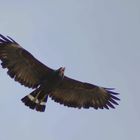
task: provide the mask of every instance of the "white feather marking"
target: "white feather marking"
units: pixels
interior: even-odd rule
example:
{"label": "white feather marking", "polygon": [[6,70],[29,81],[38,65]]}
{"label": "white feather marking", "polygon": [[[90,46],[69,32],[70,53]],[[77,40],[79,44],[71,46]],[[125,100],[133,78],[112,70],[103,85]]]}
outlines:
{"label": "white feather marking", "polygon": [[35,102],[37,104],[39,104],[39,100],[37,98]]}
{"label": "white feather marking", "polygon": [[35,98],[31,95],[29,93],[28,97],[32,102]]}
{"label": "white feather marking", "polygon": [[46,102],[41,102],[40,105],[46,105]]}

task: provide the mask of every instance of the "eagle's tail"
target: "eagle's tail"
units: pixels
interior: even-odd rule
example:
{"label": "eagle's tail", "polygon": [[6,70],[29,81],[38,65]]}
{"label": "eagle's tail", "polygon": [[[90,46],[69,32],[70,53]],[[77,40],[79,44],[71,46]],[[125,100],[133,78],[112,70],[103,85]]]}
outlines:
{"label": "eagle's tail", "polygon": [[31,93],[20,100],[25,104],[25,105],[32,109],[36,109],[37,111],[44,112],[45,110],[47,100],[48,96],[49,95],[42,93],[44,92],[39,89],[34,90],[32,93]]}

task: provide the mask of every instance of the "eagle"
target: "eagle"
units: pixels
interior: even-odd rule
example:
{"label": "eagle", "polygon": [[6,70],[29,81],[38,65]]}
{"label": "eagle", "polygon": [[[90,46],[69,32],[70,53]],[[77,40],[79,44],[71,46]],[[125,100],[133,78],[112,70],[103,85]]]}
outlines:
{"label": "eagle", "polygon": [[6,37],[0,34],[0,57],[2,68],[7,68],[7,74],[16,81],[25,86],[26,87],[34,89],[31,93],[21,99],[22,102],[31,109],[33,109],[40,112],[44,112],[46,107],[46,103],[48,98],[49,97],[56,102],[57,102],[64,105],[65,106],[77,108],[89,108],[91,107],[95,109],[104,109],[115,108],[115,105],[118,105],[118,101],[121,100],[117,97],[116,96],[120,93],[112,92],[113,88],[108,88],[102,87],[95,85],[70,78],[64,75],[65,67],[59,67],[61,68],[55,70],[45,65],[38,60],[30,53],[26,50],[14,40],[11,37],[7,36]]}

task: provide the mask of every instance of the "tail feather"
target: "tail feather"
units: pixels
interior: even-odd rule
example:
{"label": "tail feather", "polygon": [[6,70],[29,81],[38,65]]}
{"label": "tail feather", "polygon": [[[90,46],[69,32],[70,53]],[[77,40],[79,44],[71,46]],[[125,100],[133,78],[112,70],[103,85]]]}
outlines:
{"label": "tail feather", "polygon": [[21,99],[23,103],[27,106],[32,109],[35,109],[36,105],[36,103],[30,100],[31,99],[27,96],[29,95],[25,96],[25,97]]}
{"label": "tail feather", "polygon": [[49,95],[45,94],[39,90],[37,89],[31,93],[20,100],[25,104],[25,105],[32,109],[36,109],[36,111],[44,112],[46,107],[46,104],[48,96]]}
{"label": "tail feather", "polygon": [[45,107],[45,105],[40,105],[40,104],[36,106],[36,110],[42,112],[46,111],[45,110],[46,105]]}

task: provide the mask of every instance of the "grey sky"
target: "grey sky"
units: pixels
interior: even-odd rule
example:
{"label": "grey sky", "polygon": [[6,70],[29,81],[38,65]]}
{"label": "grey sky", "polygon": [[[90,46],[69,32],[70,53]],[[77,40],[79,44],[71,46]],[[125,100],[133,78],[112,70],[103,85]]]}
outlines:
{"label": "grey sky", "polygon": [[65,107],[56,103],[49,99],[47,105],[45,113],[39,113],[28,108],[19,100],[33,90],[31,90],[20,85],[19,83],[15,82],[7,76],[6,71],[0,68],[1,97],[0,108],[1,112],[0,123],[0,140],[29,140],[27,139],[40,140],[45,139],[50,140],[133,140],[140,140],[140,109],[139,107],[140,93],[139,89],[140,85],[139,75],[140,69],[140,1],[136,0],[97,0],[44,0],[40,1],[36,0],[26,0],[22,1],[14,0],[10,1],[6,0],[0,2],[0,33],[4,35],[9,35],[29,51],[37,58],[48,66],[56,69],[61,66],[65,66],[66,70],[65,74],[73,78],[106,87],[116,87],[116,92],[120,92],[121,101],[119,106],[117,106],[115,110],[97,110],[91,109],[87,110],[83,109],[81,110]]}

